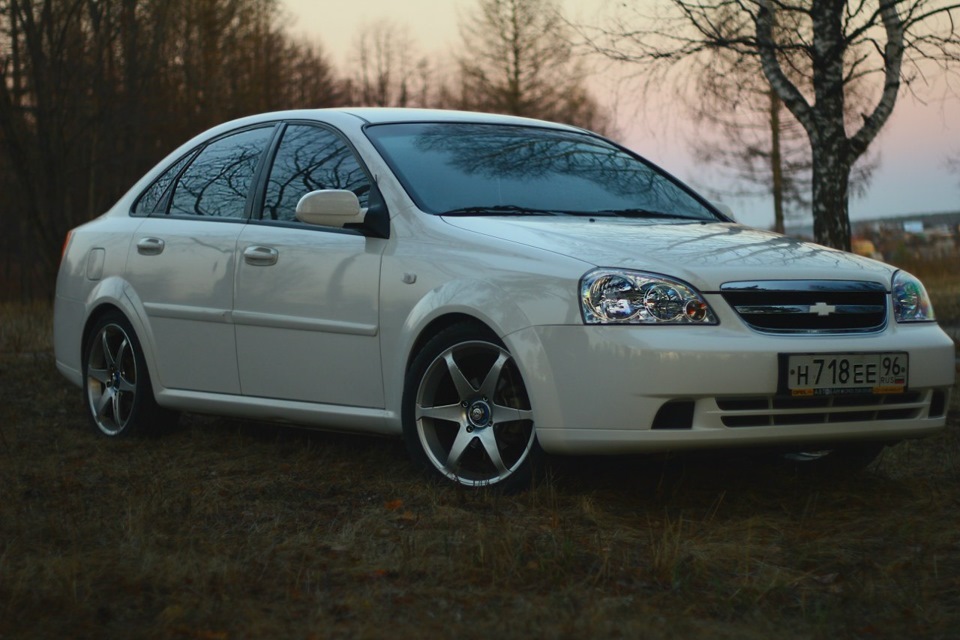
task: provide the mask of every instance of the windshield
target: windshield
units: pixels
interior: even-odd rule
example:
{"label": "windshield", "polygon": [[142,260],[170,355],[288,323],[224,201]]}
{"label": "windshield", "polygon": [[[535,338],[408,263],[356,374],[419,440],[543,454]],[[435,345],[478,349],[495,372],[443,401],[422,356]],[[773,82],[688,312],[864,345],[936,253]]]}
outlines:
{"label": "windshield", "polygon": [[599,215],[687,219],[717,221],[721,218],[688,190],[646,162],[600,138],[581,133],[525,126],[460,123],[408,123],[368,126],[366,132],[419,208],[435,215]]}

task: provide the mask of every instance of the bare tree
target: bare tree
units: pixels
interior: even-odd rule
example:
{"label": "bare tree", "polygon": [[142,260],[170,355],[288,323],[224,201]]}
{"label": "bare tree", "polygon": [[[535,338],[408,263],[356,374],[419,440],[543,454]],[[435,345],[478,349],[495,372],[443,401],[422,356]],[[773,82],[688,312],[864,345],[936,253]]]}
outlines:
{"label": "bare tree", "polygon": [[382,19],[362,26],[355,39],[353,62],[357,72],[352,83],[354,103],[370,106],[425,106],[429,74],[422,71],[429,65],[425,58],[417,58],[415,45],[407,27]]}
{"label": "bare tree", "polygon": [[[788,110],[762,73],[757,59],[731,50],[719,50],[708,60],[695,60],[692,86],[678,87],[679,99],[687,105],[698,129],[691,145],[698,161],[718,168],[724,179],[722,188],[714,189],[716,197],[731,196],[769,199],[773,210],[773,229],[783,233],[788,219],[799,220],[809,216],[811,201],[812,161],[809,142],[804,129]],[[879,161],[876,154],[866,153],[856,162],[851,172],[851,189],[856,195],[864,192]],[[866,102],[862,92],[851,86],[850,99],[861,105]],[[807,70],[803,59],[794,53],[789,68]]]}
{"label": "bare tree", "polygon": [[773,229],[783,233],[788,211],[795,211],[809,204],[809,176],[811,165],[809,147],[802,129],[767,83],[755,61],[731,51],[722,51],[694,71],[692,87],[682,87],[681,96],[697,126],[696,139],[692,145],[697,161],[719,167],[725,186],[717,190],[716,196],[769,197],[773,208]]}
{"label": "bare tree", "polygon": [[[0,247],[13,249],[1,265],[0,277],[27,295],[47,295],[66,231],[104,211],[144,171],[188,137],[214,123],[251,112],[298,106],[330,106],[343,103],[343,89],[319,48],[292,42],[278,25],[276,0],[0,0],[0,207],[4,211],[5,233]],[[20,283],[10,282],[13,273],[20,274]]]}
{"label": "bare tree", "polygon": [[957,181],[958,186],[960,186],[960,150],[955,154],[947,157],[945,161],[946,168],[956,175]]}
{"label": "bare tree", "polygon": [[[810,143],[812,162],[812,208],[815,238],[825,245],[850,249],[848,202],[851,170],[855,161],[864,154],[892,113],[902,88],[930,65],[946,67],[960,63],[960,4],[942,0],[663,0],[651,16],[637,12],[626,20],[619,19],[599,30],[585,30],[595,49],[615,59],[644,65],[649,80],[665,78],[681,62],[712,57],[719,51],[730,51],[757,60],[770,87],[804,129]],[[870,83],[871,108],[854,110],[848,96],[851,83]],[[797,55],[806,62],[808,72],[790,65]],[[777,24],[798,24],[800,29],[778,29]]]}
{"label": "bare tree", "polygon": [[586,71],[574,57],[569,30],[553,0],[479,0],[475,12],[461,26],[463,52],[458,59],[461,77],[460,92],[460,106],[465,108],[556,120],[602,131],[608,126],[607,116],[586,87]]}
{"label": "bare tree", "polygon": [[323,49],[318,43],[289,42],[286,48],[281,69],[281,77],[285,78],[285,90],[278,108],[307,108],[341,106],[349,102],[349,93],[345,82],[336,76],[333,67]]}

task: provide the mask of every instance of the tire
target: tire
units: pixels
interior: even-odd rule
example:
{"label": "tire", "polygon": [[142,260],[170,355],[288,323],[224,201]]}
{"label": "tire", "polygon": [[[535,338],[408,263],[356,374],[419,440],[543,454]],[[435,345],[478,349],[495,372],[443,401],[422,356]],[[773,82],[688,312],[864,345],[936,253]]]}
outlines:
{"label": "tire", "polygon": [[473,324],[458,324],[445,329],[429,340],[413,361],[406,377],[402,411],[404,440],[413,460],[434,475],[471,488],[493,487],[507,493],[527,489],[532,481],[534,468],[539,462],[542,453],[536,438],[533,414],[524,384],[513,359],[501,341],[487,329]]}
{"label": "tire", "polygon": [[112,438],[133,435],[156,434],[161,424],[176,421],[176,414],[159,408],[155,400],[142,348],[132,327],[125,317],[116,311],[103,316],[93,327],[86,342],[83,357],[83,392],[92,426],[101,434]]}

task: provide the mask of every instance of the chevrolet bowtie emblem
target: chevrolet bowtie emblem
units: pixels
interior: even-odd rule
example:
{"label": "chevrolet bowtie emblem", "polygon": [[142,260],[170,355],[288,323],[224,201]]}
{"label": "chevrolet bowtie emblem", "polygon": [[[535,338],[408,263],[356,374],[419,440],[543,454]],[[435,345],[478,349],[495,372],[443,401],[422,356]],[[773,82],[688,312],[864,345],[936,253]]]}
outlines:
{"label": "chevrolet bowtie emblem", "polygon": [[817,303],[809,307],[809,313],[815,313],[819,316],[827,316],[835,312],[837,308],[833,305],[830,305],[824,302],[817,302]]}

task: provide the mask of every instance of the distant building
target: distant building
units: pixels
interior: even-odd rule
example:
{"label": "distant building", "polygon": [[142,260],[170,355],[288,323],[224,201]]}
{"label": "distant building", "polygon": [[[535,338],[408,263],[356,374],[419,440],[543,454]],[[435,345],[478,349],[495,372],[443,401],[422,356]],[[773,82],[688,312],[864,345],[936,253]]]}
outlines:
{"label": "distant building", "polygon": [[[916,214],[851,221],[852,249],[859,254],[894,262],[905,260],[937,260],[960,256],[960,211],[951,212]],[[786,228],[787,235],[809,239],[813,237],[812,225],[797,225]]]}

